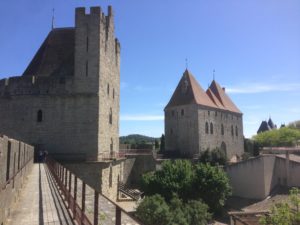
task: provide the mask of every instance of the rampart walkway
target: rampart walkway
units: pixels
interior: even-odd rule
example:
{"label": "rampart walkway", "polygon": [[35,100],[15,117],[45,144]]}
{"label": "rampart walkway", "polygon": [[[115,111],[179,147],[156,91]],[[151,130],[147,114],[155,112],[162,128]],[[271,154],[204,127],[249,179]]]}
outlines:
{"label": "rampart walkway", "polygon": [[8,225],[72,225],[74,224],[69,213],[66,208],[63,201],[60,196],[50,175],[46,170],[46,166],[43,164],[34,164],[32,170],[32,171],[29,175],[24,187],[21,191],[19,200],[11,214],[11,215],[8,219]]}

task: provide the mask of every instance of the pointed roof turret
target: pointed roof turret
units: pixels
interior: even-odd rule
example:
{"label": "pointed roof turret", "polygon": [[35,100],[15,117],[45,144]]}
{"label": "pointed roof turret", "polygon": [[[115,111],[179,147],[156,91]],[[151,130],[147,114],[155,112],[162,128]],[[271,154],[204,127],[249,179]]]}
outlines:
{"label": "pointed roof turret", "polygon": [[257,132],[257,134],[263,132],[272,130],[271,129],[269,125],[268,125],[267,121],[262,121],[262,122]]}
{"label": "pointed roof turret", "polygon": [[239,113],[241,114],[242,113],[232,101],[229,96],[225,93],[225,89],[220,86],[215,80],[213,80],[209,88],[209,89],[216,97],[225,109],[232,112]]}
{"label": "pointed roof turret", "polygon": [[275,129],[276,127],[276,126],[273,122],[271,118],[271,116],[268,121],[268,124],[271,129]]}
{"label": "pointed roof turret", "polygon": [[186,69],[171,98],[169,102],[165,108],[167,108],[175,106],[193,104],[197,104],[216,108],[216,106],[199,84],[191,73]]}

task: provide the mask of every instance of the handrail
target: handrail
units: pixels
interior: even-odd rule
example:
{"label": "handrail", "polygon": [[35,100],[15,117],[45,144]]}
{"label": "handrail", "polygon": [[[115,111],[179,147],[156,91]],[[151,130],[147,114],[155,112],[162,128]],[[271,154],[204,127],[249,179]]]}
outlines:
{"label": "handrail", "polygon": [[[99,191],[94,190],[94,222],[92,223],[88,218],[85,213],[85,191],[86,185],[84,181],[79,178],[73,173],[61,164],[49,157],[46,158],[46,164],[52,176],[53,176],[61,191],[61,193],[65,198],[68,204],[68,206],[73,214],[73,218],[79,223],[77,224],[86,225],[98,225],[98,218],[99,214],[98,209],[99,194],[108,201],[115,206],[115,214],[116,218],[115,221],[115,225],[121,225],[121,212],[125,213],[129,217],[137,223],[141,225],[143,224],[128,213],[114,202],[105,196],[98,192]],[[78,179],[82,181],[82,190],[81,195],[82,203],[80,207],[76,201],[77,197],[77,183]],[[74,182],[73,187],[74,191],[71,191],[71,180],[72,174],[74,177]],[[69,182],[67,182],[67,176],[69,176]],[[74,193],[74,196],[71,194]]]}
{"label": "handrail", "polygon": [[1,190],[7,189],[6,188],[6,186],[17,176],[19,172],[23,170],[23,168],[27,166],[28,163],[32,160],[33,160],[33,156],[29,158],[25,163],[25,164],[22,165],[9,179],[5,182],[1,188]]}

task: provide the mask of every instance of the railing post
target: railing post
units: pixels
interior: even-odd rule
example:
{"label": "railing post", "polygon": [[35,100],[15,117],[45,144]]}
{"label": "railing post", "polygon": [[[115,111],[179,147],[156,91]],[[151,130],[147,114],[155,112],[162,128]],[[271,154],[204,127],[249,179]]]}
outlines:
{"label": "railing post", "polygon": [[73,213],[73,219],[77,218],[76,217],[76,211],[77,197],[77,177],[78,176],[74,175],[74,198]]}
{"label": "railing post", "polygon": [[98,225],[98,207],[99,199],[99,195],[98,191],[95,190],[94,195],[94,225]]}
{"label": "railing post", "polygon": [[121,211],[120,207],[116,205],[115,214],[116,212],[115,216],[116,220],[115,221],[115,225],[121,225]]}
{"label": "railing post", "polygon": [[61,182],[63,185],[64,181],[64,167],[62,167],[61,170],[62,170],[61,173]]}
{"label": "railing post", "polygon": [[66,168],[65,169],[65,176],[64,187],[67,188],[67,172],[68,172]]}
{"label": "railing post", "polygon": [[82,204],[81,205],[82,209],[81,224],[83,224],[83,215],[85,212],[85,194],[86,186],[85,182],[82,181]]}
{"label": "railing post", "polygon": [[69,173],[68,185],[69,191],[67,188],[68,192],[69,192],[67,202],[68,200],[68,208],[71,208],[71,186],[72,174],[70,170]]}

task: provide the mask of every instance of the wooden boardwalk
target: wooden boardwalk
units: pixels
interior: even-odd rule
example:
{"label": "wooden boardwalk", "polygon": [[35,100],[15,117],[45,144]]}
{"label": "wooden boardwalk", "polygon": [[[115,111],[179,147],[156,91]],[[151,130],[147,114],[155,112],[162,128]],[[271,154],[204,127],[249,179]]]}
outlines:
{"label": "wooden boardwalk", "polygon": [[52,179],[46,171],[44,164],[34,164],[32,170],[31,174],[28,175],[28,178],[23,189],[22,188],[19,200],[15,206],[15,210],[12,211],[10,216],[8,219],[8,225],[71,225],[75,224],[72,220],[70,215],[63,202],[56,188]]}

